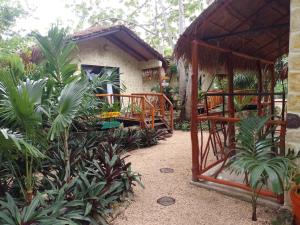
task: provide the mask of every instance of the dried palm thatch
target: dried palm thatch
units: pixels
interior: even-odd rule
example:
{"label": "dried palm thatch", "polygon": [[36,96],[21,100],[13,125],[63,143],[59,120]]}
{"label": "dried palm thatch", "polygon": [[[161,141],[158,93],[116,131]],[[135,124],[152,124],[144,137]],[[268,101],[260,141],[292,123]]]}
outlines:
{"label": "dried palm thatch", "polygon": [[[244,71],[257,69],[256,59],[261,59],[266,63],[273,62],[282,55],[288,53],[289,39],[290,0],[216,0],[205,10],[199,16],[186,30],[179,39],[175,47],[174,53],[177,58],[184,58],[191,62],[192,43],[194,39],[229,51],[237,52],[249,56],[249,58],[241,57],[237,54],[233,55],[232,62],[235,70],[240,70]],[[223,64],[226,57],[226,52],[215,50],[204,45],[199,47],[199,65],[201,69],[209,72],[216,71]]]}

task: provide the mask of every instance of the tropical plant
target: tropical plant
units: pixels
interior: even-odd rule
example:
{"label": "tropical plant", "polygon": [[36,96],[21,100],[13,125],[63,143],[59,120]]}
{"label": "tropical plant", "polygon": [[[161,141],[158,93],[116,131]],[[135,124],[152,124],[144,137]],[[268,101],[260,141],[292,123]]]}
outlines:
{"label": "tropical plant", "polygon": [[255,90],[257,86],[257,79],[255,75],[256,74],[236,74],[233,81],[234,87],[235,89],[244,90]]}
{"label": "tropical plant", "polygon": [[237,142],[236,153],[232,158],[229,165],[234,172],[238,174],[247,174],[249,177],[249,184],[252,189],[252,220],[255,221],[257,220],[256,212],[257,200],[260,190],[264,187],[270,187],[272,191],[278,194],[283,193],[283,184],[288,174],[290,163],[290,159],[287,157],[279,156],[275,150],[274,140],[270,134],[271,130],[269,132],[263,133],[263,129],[266,123],[269,119],[269,117],[250,117],[240,121],[238,124],[239,131],[236,137]]}
{"label": "tropical plant", "polygon": [[112,103],[105,102],[101,102],[100,104],[101,108],[101,112],[119,112],[120,110],[120,102],[118,101],[116,101]]}
{"label": "tropical plant", "polygon": [[[41,80],[36,81],[26,80],[26,82],[22,82],[15,77],[12,69],[8,70],[4,69],[0,71],[0,119],[3,125],[22,132],[26,139],[30,140],[33,144],[37,146],[37,142],[41,146],[43,138],[41,130],[42,120],[42,115],[47,114],[42,105],[42,94],[45,81]],[[34,157],[25,150],[24,155],[19,155],[25,160],[25,179],[23,183],[29,196],[32,194],[33,188],[33,163]],[[29,202],[31,197],[28,198]]]}
{"label": "tropical plant", "polygon": [[73,225],[79,225],[84,221],[94,224],[97,224],[87,216],[85,214],[84,206],[84,202],[79,200],[73,201],[67,201],[63,199],[64,195],[57,195],[54,201],[46,202],[41,194],[37,194],[37,195],[28,206],[21,205],[17,202],[8,194],[6,194],[6,198],[4,201],[0,201],[0,220],[1,224],[14,225],[27,225],[36,224],[51,225],[55,224],[62,225],[68,224]]}
{"label": "tropical plant", "polygon": [[60,97],[59,95],[58,101],[57,110],[55,110],[56,114],[52,123],[49,133],[49,139],[53,141],[55,137],[61,137],[63,144],[64,153],[65,173],[64,181],[67,182],[70,178],[70,155],[68,143],[69,138],[70,126],[78,111],[82,100],[86,90],[87,84],[88,84],[86,79],[82,79],[78,81],[76,80],[66,85],[61,92]]}
{"label": "tropical plant", "polygon": [[75,43],[71,41],[67,41],[67,30],[56,26],[53,26],[48,32],[48,36],[43,36],[39,33],[35,33],[34,35],[42,52],[43,56],[43,61],[45,73],[43,75],[49,77],[48,83],[48,87],[51,91],[55,91],[59,86],[62,87],[78,78],[75,73],[77,70],[77,65],[72,63],[74,56],[72,54],[76,48]]}
{"label": "tropical plant", "polygon": [[[178,87],[165,86],[164,88],[163,86],[163,92],[169,100],[173,103],[174,103],[174,102],[175,95],[177,95],[179,91]],[[160,85],[157,85],[151,88],[151,92],[155,92],[159,93],[161,92]]]}
{"label": "tropical plant", "polygon": [[[44,156],[38,149],[31,144],[27,142],[25,138],[21,134],[11,131],[7,129],[1,128],[0,131],[0,170],[1,174],[0,183],[0,196],[3,196],[5,192],[9,191],[15,188],[15,184],[18,186],[17,190],[23,194],[24,199],[26,199],[26,192],[30,191],[29,187],[24,185],[26,184],[22,180],[23,173],[20,173],[19,166],[15,159],[24,158],[26,156],[30,157],[34,159],[43,158]],[[25,174],[28,178],[29,174]]]}
{"label": "tropical plant", "polygon": [[134,129],[126,129],[128,130],[122,129],[117,129],[113,131],[107,135],[107,139],[108,143],[112,145],[117,144],[121,146],[124,150],[129,151],[140,147],[141,145],[140,131],[139,133],[138,130]]}
{"label": "tropical plant", "polygon": [[157,129],[159,130],[153,129],[142,129],[141,131],[140,129],[141,146],[144,147],[150,147],[157,144],[159,140],[165,140],[165,136],[166,136],[168,132],[166,130],[162,129]]}

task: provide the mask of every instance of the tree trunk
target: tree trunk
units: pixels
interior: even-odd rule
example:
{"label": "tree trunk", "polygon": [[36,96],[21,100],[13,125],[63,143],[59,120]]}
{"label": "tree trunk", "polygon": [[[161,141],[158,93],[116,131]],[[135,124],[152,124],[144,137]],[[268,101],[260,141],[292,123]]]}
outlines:
{"label": "tree trunk", "polygon": [[185,119],[190,120],[191,116],[191,110],[192,104],[198,104],[196,103],[192,103],[192,87],[191,89],[192,85],[191,74],[191,70],[189,67],[188,72],[188,81],[186,87],[185,105]]}
{"label": "tree trunk", "polygon": [[256,211],[257,207],[257,198],[255,193],[254,191],[252,198],[252,221],[257,221],[257,215]]}
{"label": "tree trunk", "polygon": [[68,139],[69,135],[68,132],[68,128],[66,128],[64,132],[64,155],[65,171],[65,175],[64,180],[66,183],[69,182],[70,178],[70,155],[68,147]]}
{"label": "tree trunk", "polygon": [[183,0],[180,0],[178,1],[179,5],[179,34],[182,34],[184,32],[185,26],[185,20],[184,9]]}
{"label": "tree trunk", "polygon": [[[167,34],[168,41],[171,48],[174,49],[174,45],[172,32],[171,32],[167,18],[165,14],[166,13],[162,13],[163,19],[163,23],[165,30]],[[158,0],[158,4],[159,3],[162,10],[162,12],[166,12],[166,10],[162,2],[162,0]]]}
{"label": "tree trunk", "polygon": [[[179,95],[182,102],[181,101],[182,106],[180,116],[180,120],[185,120],[190,118],[190,105],[187,106],[186,103],[189,103],[189,99],[187,99],[187,92],[191,90],[187,90],[187,79],[189,79],[186,74],[185,62],[182,58],[178,60],[177,65],[177,69],[179,76]],[[185,27],[185,20],[184,9],[183,0],[179,0],[178,2],[179,6],[179,18],[178,22],[179,26],[179,34],[183,34]]]}
{"label": "tree trunk", "polygon": [[186,94],[187,76],[186,74],[185,67],[183,59],[179,59],[177,63],[177,69],[179,77],[179,94],[181,102],[182,107],[181,109],[180,120],[185,120],[185,110]]}

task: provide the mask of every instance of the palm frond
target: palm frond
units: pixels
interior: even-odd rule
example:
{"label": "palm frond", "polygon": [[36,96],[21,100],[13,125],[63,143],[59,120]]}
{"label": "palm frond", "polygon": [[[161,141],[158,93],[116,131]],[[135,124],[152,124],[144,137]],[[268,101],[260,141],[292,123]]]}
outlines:
{"label": "palm frond", "polygon": [[59,97],[58,104],[58,113],[53,122],[51,128],[49,132],[49,136],[50,140],[53,140],[55,136],[57,136],[67,128],[72,122],[78,111],[84,95],[86,91],[88,83],[87,80],[81,80],[79,81],[74,81],[71,83],[65,86],[61,93]]}
{"label": "palm frond", "polygon": [[41,80],[35,81],[28,80],[23,83],[19,83],[14,80],[14,75],[9,72],[5,70],[0,70],[0,84],[1,93],[2,97],[0,101],[0,118],[5,125],[11,127],[17,127],[24,131],[34,131],[34,128],[40,124],[41,120],[41,113],[43,113],[41,102],[42,94],[45,83],[45,80]]}
{"label": "palm frond", "polygon": [[246,173],[249,174],[249,183],[253,190],[256,190],[264,185],[269,186],[272,191],[279,194],[283,192],[283,182],[286,176],[291,161],[286,157],[279,156],[272,149],[274,146],[275,139],[270,138],[268,134],[262,134],[264,126],[269,119],[269,117],[250,117],[238,122],[239,132],[236,137],[237,143],[236,153],[233,157],[230,163],[230,168],[238,174]]}
{"label": "palm frond", "polygon": [[41,153],[38,149],[31,144],[26,141],[21,134],[12,131],[6,128],[1,128],[0,131],[0,150],[2,151],[6,151],[8,152],[14,150],[18,151],[25,155],[26,154],[36,158],[41,158],[45,157],[45,155]]}
{"label": "palm frond", "polygon": [[77,65],[71,63],[74,57],[72,54],[76,48],[76,44],[71,41],[67,41],[67,29],[61,29],[54,25],[49,31],[47,36],[43,36],[37,33],[33,34],[38,42],[39,46],[42,51],[45,61],[45,67],[46,73],[51,75],[57,83],[67,84],[73,81],[77,77],[73,75],[77,70]]}

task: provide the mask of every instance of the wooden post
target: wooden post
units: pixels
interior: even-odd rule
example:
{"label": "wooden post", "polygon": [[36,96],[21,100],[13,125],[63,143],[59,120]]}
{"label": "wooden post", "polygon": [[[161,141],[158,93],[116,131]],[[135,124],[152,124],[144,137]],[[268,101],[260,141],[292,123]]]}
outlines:
{"label": "wooden post", "polygon": [[261,116],[262,114],[262,105],[261,100],[262,102],[262,96],[261,94],[263,90],[262,78],[262,74],[261,61],[259,60],[257,60],[257,64],[258,78],[258,99],[257,106],[258,112],[258,116]]}
{"label": "wooden post", "polygon": [[141,98],[141,109],[142,107],[141,111],[142,111],[140,116],[140,120],[141,126],[144,130],[145,126],[145,98],[143,95]]}
{"label": "wooden post", "polygon": [[276,83],[275,78],[275,69],[273,64],[270,65],[271,75],[271,92],[270,90],[271,94],[271,113],[273,119],[275,115],[275,102],[274,89],[276,84],[274,83]]}
{"label": "wooden post", "polygon": [[198,59],[198,54],[199,54],[198,50],[198,46],[197,42],[193,41],[191,46],[192,50],[192,78],[191,76],[192,82],[192,94],[191,98],[192,102],[191,111],[191,131],[192,153],[192,179],[193,181],[197,181],[200,167],[199,164],[199,151],[198,130],[197,112],[198,96]]}
{"label": "wooden post", "polygon": [[[234,96],[234,88],[233,81],[234,75],[232,57],[233,56],[231,52],[230,51],[227,55],[227,63],[226,67],[228,76],[228,94],[229,92],[228,101],[228,111],[230,119],[235,117]],[[229,148],[232,149],[234,148],[235,134],[235,128],[234,123],[230,123],[229,121],[228,126],[228,128]]]}
{"label": "wooden post", "polygon": [[157,97],[159,97],[160,107],[160,111],[162,112],[160,112],[163,119],[165,119],[165,110],[164,97],[162,93]]}
{"label": "wooden post", "polygon": [[159,81],[160,89],[160,93],[164,93],[163,89],[162,80],[163,82],[161,75],[161,68],[158,69],[159,77]]}

